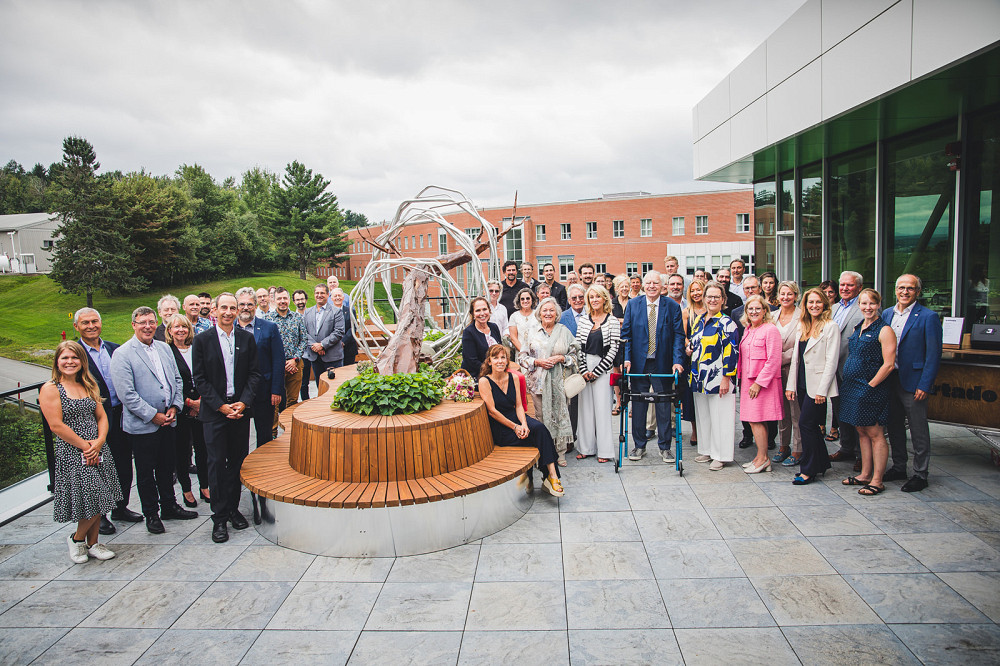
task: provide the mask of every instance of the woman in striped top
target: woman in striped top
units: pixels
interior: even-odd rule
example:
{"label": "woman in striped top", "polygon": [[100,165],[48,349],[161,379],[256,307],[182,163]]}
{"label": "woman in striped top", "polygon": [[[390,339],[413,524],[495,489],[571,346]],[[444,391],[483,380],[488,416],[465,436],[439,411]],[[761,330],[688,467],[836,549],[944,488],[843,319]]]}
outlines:
{"label": "woman in striped top", "polygon": [[585,295],[585,307],[588,316],[581,318],[578,327],[576,339],[579,347],[579,366],[587,383],[579,397],[577,442],[578,460],[597,455],[600,463],[608,462],[613,458],[615,445],[610,408],[612,397],[612,390],[606,375],[613,365],[620,345],[620,325],[618,319],[612,315],[613,306],[610,294],[605,288],[595,284],[588,289]]}

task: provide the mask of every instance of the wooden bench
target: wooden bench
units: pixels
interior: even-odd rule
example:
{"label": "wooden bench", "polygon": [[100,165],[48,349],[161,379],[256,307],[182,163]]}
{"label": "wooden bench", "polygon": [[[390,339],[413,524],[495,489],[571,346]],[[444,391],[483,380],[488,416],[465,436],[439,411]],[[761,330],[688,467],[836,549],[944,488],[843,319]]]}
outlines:
{"label": "wooden bench", "polygon": [[281,437],[256,449],[246,458],[241,471],[242,483],[255,494],[281,502],[322,508],[373,508],[417,504],[451,499],[490,488],[517,478],[529,471],[538,460],[538,450],[530,447],[493,447],[485,403],[478,397],[468,404],[448,401],[416,415],[366,416],[331,409],[333,390],[357,374],[354,366],[338,368],[334,379],[321,378],[321,397],[291,406],[278,416],[286,431]]}

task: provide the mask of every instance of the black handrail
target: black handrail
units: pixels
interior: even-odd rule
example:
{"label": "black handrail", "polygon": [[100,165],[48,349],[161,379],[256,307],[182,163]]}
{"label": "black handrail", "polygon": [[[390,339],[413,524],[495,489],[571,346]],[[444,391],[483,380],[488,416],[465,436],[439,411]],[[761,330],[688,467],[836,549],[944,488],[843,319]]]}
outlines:
{"label": "black handrail", "polygon": [[[43,413],[42,412],[43,435],[45,443],[47,465],[49,476],[49,482],[47,488],[50,493],[54,491],[54,476],[55,472],[54,443],[53,434]],[[0,392],[0,402],[8,401],[12,396],[17,396],[16,402],[38,409],[41,414],[40,406],[37,401],[33,403],[26,402],[20,398],[20,394],[33,391],[38,391],[47,382],[41,382],[2,392]]]}

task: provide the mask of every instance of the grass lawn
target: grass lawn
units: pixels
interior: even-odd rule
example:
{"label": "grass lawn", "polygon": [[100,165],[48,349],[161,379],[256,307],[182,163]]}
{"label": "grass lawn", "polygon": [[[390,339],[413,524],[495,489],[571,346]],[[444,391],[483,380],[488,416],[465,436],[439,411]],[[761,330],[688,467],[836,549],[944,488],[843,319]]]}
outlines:
{"label": "grass lawn", "polygon": [[[49,365],[52,361],[52,352],[61,340],[64,330],[68,339],[77,337],[72,325],[72,314],[86,303],[86,296],[60,293],[58,285],[45,275],[21,276],[0,276],[0,356]],[[284,286],[290,292],[302,288],[309,294],[309,304],[313,305],[312,292],[316,283],[325,282],[325,278],[300,280],[294,270],[257,274],[250,277],[161,288],[138,294],[109,297],[102,294],[95,295],[94,306],[102,315],[104,339],[120,343],[133,335],[129,317],[136,306],[147,305],[155,309],[157,300],[165,293],[171,293],[181,301],[188,294],[206,291],[214,295],[226,291],[234,292],[243,285],[257,288],[275,285]],[[357,282],[342,280],[341,285],[347,293]],[[386,297],[381,284],[375,284],[376,298]],[[401,295],[401,287],[394,285],[394,292]]]}

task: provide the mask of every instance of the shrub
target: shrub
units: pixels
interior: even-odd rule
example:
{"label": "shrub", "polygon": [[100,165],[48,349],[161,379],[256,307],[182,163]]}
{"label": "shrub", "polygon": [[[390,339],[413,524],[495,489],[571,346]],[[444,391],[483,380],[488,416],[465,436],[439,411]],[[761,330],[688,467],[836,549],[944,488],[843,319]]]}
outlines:
{"label": "shrub", "polygon": [[446,335],[446,332],[438,330],[430,330],[425,332],[423,337],[424,341],[432,342],[438,340],[442,338]]}
{"label": "shrub", "polygon": [[372,372],[367,372],[345,382],[338,388],[331,408],[343,410],[364,415],[378,414],[382,415],[407,414],[430,409],[442,401],[444,380],[436,373],[423,371],[414,373],[398,373],[390,375],[382,375]]}
{"label": "shrub", "polygon": [[29,412],[22,416],[15,405],[1,405],[0,410],[0,489],[47,469],[47,464],[41,419],[39,415]]}

